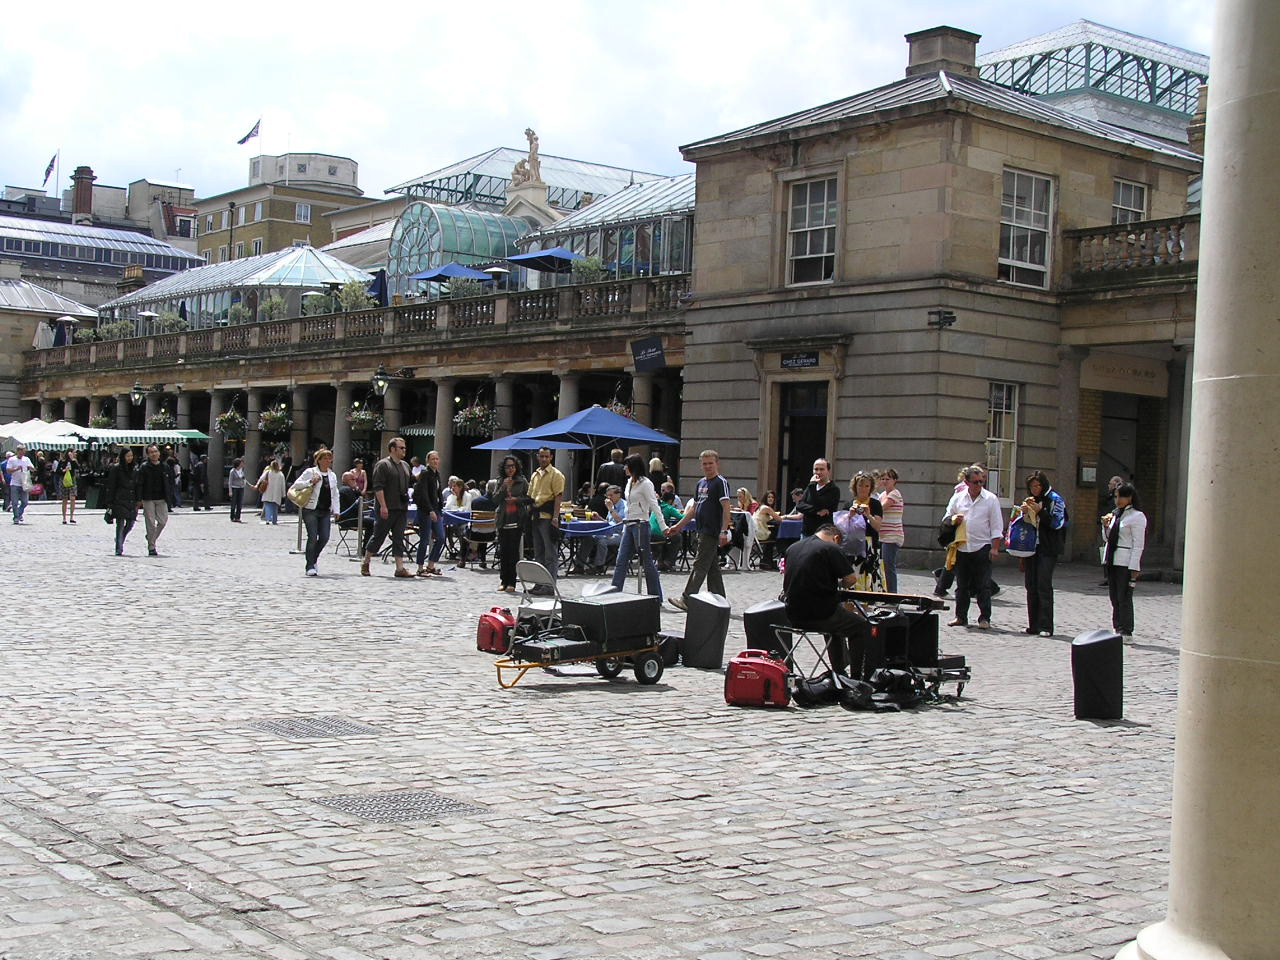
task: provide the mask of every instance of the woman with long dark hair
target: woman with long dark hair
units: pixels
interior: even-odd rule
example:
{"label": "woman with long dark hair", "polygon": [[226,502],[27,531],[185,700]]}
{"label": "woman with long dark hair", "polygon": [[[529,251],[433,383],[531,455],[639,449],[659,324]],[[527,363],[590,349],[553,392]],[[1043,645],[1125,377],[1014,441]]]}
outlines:
{"label": "woman with long dark hair", "polygon": [[514,594],[517,581],[516,565],[522,554],[522,534],[526,519],[529,503],[527,479],[522,474],[519,462],[514,456],[508,455],[501,461],[496,491],[493,495],[496,507],[495,523],[497,530],[500,555],[500,590]]}
{"label": "woman with long dark hair", "polygon": [[1027,601],[1028,623],[1025,634],[1052,637],[1055,630],[1053,576],[1057,560],[1063,551],[1063,539],[1067,518],[1065,501],[1051,486],[1047,475],[1042,471],[1035,471],[1026,478],[1028,495],[1019,507],[1022,516],[1037,527],[1037,538],[1035,554],[1022,560]]}
{"label": "woman with long dark hair", "polygon": [[125,540],[136,522],[139,498],[134,449],[125,446],[117,462],[108,472],[104,500],[114,519],[115,533],[115,555],[123,556]]}
{"label": "woman with long dark hair", "polygon": [[661,599],[663,595],[659,573],[650,549],[650,515],[656,515],[661,527],[665,528],[658,500],[643,459],[634,453],[623,461],[628,477],[624,495],[627,505],[623,525],[623,532],[612,582],[614,589],[622,590],[632,556],[637,553],[645,572],[647,592]]}
{"label": "woman with long dark hair", "polygon": [[1133,635],[1134,619],[1132,599],[1133,588],[1139,579],[1141,558],[1144,547],[1147,518],[1138,507],[1136,490],[1132,483],[1122,482],[1114,491],[1115,510],[1102,517],[1102,526],[1106,544],[1102,551],[1112,609],[1113,628],[1127,638]]}

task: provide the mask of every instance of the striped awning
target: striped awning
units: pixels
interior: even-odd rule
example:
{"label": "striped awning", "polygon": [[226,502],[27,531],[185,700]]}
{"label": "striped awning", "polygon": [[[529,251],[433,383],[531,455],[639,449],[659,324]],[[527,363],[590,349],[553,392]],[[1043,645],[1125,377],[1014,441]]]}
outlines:
{"label": "striped awning", "polygon": [[408,437],[434,437],[435,433],[435,429],[434,424],[421,423],[404,426],[398,431],[400,435]]}

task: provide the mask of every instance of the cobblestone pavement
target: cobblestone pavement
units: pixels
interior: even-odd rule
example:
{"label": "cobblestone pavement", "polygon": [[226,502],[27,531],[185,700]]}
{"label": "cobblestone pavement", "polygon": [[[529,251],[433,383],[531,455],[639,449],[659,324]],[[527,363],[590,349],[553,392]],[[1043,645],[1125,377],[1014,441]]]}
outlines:
{"label": "cobblestone pavement", "polygon": [[[1072,719],[1069,637],[1110,621],[1096,567],[1059,570],[1059,638],[1026,637],[1020,576],[1004,565],[993,632],[944,628],[944,649],[968,654],[975,676],[962,701],[899,714],[744,710],[725,706],[719,672],[672,668],[656,686],[533,673],[511,692],[497,688],[491,658],[473,649],[477,613],[501,601],[492,572],[456,571],[437,581],[395,581],[387,564],[370,580],[329,548],[317,579],[303,578],[291,518],[274,528],[179,510],[149,560],[140,525],[118,559],[99,513],[81,512],[78,526],[62,526],[49,505],[34,504],[23,527],[1,522],[7,559],[0,798],[0,956],[9,960],[202,957],[357,960],[361,958],[878,958],[882,960],[1105,957],[1164,912],[1180,589],[1144,582],[1137,594],[1138,641],[1126,649],[1126,721],[1102,724]],[[456,803],[437,818],[375,822],[327,802],[399,792],[431,794]],[[777,574],[747,572],[726,577],[735,612],[777,591]],[[357,726],[304,740],[262,722],[331,717]],[[734,620],[727,651],[743,646],[741,620]],[[908,573],[904,586],[922,591],[932,580]],[[663,621],[680,626],[684,616],[667,607]]]}

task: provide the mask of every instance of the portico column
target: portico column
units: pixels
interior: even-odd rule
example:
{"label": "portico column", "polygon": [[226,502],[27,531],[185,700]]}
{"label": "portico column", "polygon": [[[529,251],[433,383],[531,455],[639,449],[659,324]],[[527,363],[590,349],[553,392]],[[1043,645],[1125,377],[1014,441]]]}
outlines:
{"label": "portico column", "polygon": [[353,395],[353,385],[339,382],[336,386],[336,393],[333,450],[334,470],[339,475],[351,468],[351,426],[347,418]]}
{"label": "portico column", "polygon": [[308,423],[308,386],[294,386],[291,395],[291,411],[292,427],[290,437],[290,455],[295,466],[301,465],[306,454],[309,428]]}
{"label": "portico column", "polygon": [[[494,436],[499,437],[508,435],[513,432],[513,408],[514,386],[512,378],[503,376],[495,378],[494,388],[495,396],[494,407],[497,421]],[[500,451],[492,451],[490,458],[490,476],[496,477],[498,473],[498,465],[505,454]]]}
{"label": "portico column", "polygon": [[156,393],[146,393],[145,401],[144,430],[149,421],[158,411],[161,399],[161,395]]}
{"label": "portico column", "polygon": [[383,428],[379,450],[379,456],[381,457],[391,439],[399,434],[402,425],[401,388],[400,384],[393,382],[388,385],[386,393],[382,399],[382,406]]}
{"label": "portico column", "polygon": [[[192,430],[191,417],[191,393],[180,391],[176,394],[175,415],[178,430]],[[177,453],[180,466],[184,469],[189,469],[190,459],[189,442],[183,442],[178,447]]]}
{"label": "portico column", "polygon": [[94,395],[90,397],[89,418],[91,420],[95,417],[102,416],[107,398],[108,397]]}
{"label": "portico column", "polygon": [[132,402],[130,393],[124,393],[116,396],[115,413],[116,429],[125,430],[130,429],[130,415]]}
{"label": "portico column", "polygon": [[217,430],[217,417],[225,411],[226,391],[212,390],[210,394],[210,412],[207,432],[210,437],[208,448],[208,459],[207,479],[209,503],[222,503],[224,496],[224,439],[222,433]]}
{"label": "portico column", "polygon": [[[1280,956],[1280,911],[1276,906],[1277,865],[1280,861],[1280,669],[1280,641],[1269,599],[1275,592],[1274,545],[1280,535],[1280,513],[1250,507],[1280,467],[1280,425],[1273,414],[1280,385],[1280,342],[1275,335],[1275,303],[1280,300],[1280,221],[1280,178],[1275,177],[1274,156],[1280,145],[1280,73],[1274,53],[1280,43],[1280,5],[1271,0],[1218,0],[1212,56],[1218,66],[1210,83],[1189,458],[1199,468],[1189,493],[1173,795],[1168,911],[1164,920],[1142,931],[1120,956],[1150,960],[1250,960]],[[1248,534],[1224,537],[1222,504],[1238,505]]]}
{"label": "portico column", "polygon": [[443,466],[451,472],[457,472],[452,468],[453,440],[453,392],[457,381],[452,378],[440,378],[435,380],[436,388],[436,399],[434,429],[434,447],[440,454]]}
{"label": "portico column", "polygon": [[[654,381],[653,374],[648,372],[634,372],[631,378],[631,407],[632,415],[636,422],[645,426],[653,426],[653,393]],[[639,453],[647,462],[650,455],[650,444],[632,445],[629,449],[631,453]]]}
{"label": "portico column", "polygon": [[40,419],[46,421],[52,422],[55,418],[54,409],[54,401],[51,399],[41,398],[40,403]]}
{"label": "portico column", "polygon": [[246,435],[244,461],[242,466],[246,483],[244,506],[257,501],[258,494],[251,486],[257,479],[261,468],[261,434],[259,427],[262,393],[262,389],[251,388],[246,391]]}
{"label": "portico column", "polygon": [[[559,401],[557,411],[557,420],[579,410],[579,374],[567,370],[559,375]],[[572,460],[571,454],[576,451],[564,450],[557,450],[555,454],[555,466],[566,476],[566,487],[573,487]],[[591,451],[581,451],[587,465],[588,474],[594,469],[593,459]]]}
{"label": "portico column", "polygon": [[62,419],[68,422],[75,423],[77,415],[78,398],[72,397],[66,397],[63,402],[63,410]]}

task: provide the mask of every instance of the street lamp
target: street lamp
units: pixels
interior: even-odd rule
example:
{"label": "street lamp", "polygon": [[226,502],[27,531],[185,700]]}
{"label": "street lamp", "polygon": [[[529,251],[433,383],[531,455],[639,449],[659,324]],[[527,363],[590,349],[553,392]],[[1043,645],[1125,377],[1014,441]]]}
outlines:
{"label": "street lamp", "polygon": [[233,201],[228,201],[228,209],[229,213],[228,217],[229,229],[228,256],[228,260],[233,260],[235,256],[234,245],[234,237],[235,215],[236,203]]}
{"label": "street lamp", "polygon": [[384,397],[392,381],[399,380],[412,380],[416,374],[414,368],[402,367],[393,374],[387,372],[384,364],[380,364],[378,369],[370,381],[371,389],[377,397]]}
{"label": "street lamp", "polygon": [[151,394],[162,394],[164,391],[164,384],[158,384],[148,387],[143,386],[140,381],[136,381],[129,394],[131,402],[135,407],[141,405],[146,397]]}

